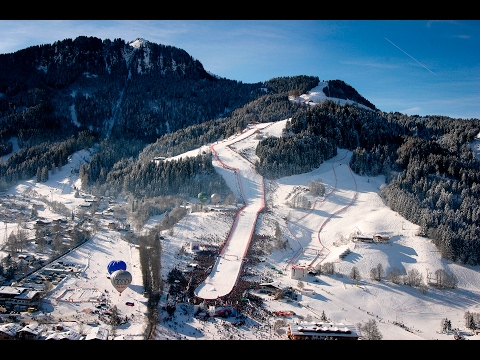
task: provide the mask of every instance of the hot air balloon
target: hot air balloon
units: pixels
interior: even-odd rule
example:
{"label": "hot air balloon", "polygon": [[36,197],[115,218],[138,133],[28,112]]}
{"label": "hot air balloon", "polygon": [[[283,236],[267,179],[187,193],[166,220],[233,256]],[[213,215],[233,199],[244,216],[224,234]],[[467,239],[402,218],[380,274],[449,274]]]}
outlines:
{"label": "hot air balloon", "polygon": [[111,282],[114,287],[120,294],[130,285],[132,281],[132,277],[131,273],[125,270],[117,270],[112,273],[111,278]]}
{"label": "hot air balloon", "polygon": [[107,270],[110,275],[117,270],[126,270],[127,268],[126,263],[122,260],[113,260],[108,264],[107,269]]}
{"label": "hot air balloon", "polygon": [[207,201],[209,197],[207,193],[203,192],[201,192],[198,194],[198,198],[202,204],[206,202]]}
{"label": "hot air balloon", "polygon": [[217,202],[218,203],[220,199],[220,195],[219,195],[215,193],[211,195],[211,200],[215,206],[216,204],[217,206]]}

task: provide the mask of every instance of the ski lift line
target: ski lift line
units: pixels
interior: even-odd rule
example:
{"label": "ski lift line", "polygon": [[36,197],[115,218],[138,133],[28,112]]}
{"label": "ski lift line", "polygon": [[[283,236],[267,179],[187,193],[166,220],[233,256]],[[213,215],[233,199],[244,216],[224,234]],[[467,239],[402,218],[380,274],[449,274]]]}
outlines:
{"label": "ski lift line", "polygon": [[[349,205],[337,211],[324,221],[321,226],[317,234],[319,242],[322,248],[314,260],[309,263],[310,268],[317,260],[323,252],[324,249],[327,253],[320,262],[326,259],[330,251],[328,248],[323,245],[321,241],[320,234],[323,229],[333,216],[343,211],[355,202],[357,197],[357,184],[350,167],[347,165],[355,185],[355,192],[354,196]],[[348,150],[344,153],[344,156],[337,160],[332,163],[332,168],[334,175],[335,180],[335,184],[331,191],[327,194],[322,202],[324,202],[328,196],[330,196],[333,192],[337,190],[338,179],[334,164],[346,158]],[[293,263],[296,259],[303,248],[301,247],[297,252],[293,258],[287,263],[285,269]],[[296,221],[297,222],[302,219],[313,211],[313,209],[305,215]],[[293,234],[289,228],[287,222],[287,228],[293,236],[296,240],[296,238]],[[315,208],[316,203],[315,203],[313,208]]]}
{"label": "ski lift line", "polygon": [[[335,215],[343,211],[352,204],[353,204],[357,197],[357,186],[356,181],[352,173],[351,168],[347,165],[355,185],[355,191],[354,196],[350,204],[339,210],[333,213],[321,226],[318,232],[318,239],[321,245],[324,247],[320,239],[320,233],[321,231],[329,220]],[[336,171],[332,164],[335,180],[335,185],[334,189],[338,188],[337,187],[337,182],[338,180]],[[335,162],[337,162],[345,158],[347,154],[347,152],[346,152],[343,158],[340,159]]]}
{"label": "ski lift line", "polygon": [[[335,180],[335,184],[331,191],[326,195],[323,201],[335,191],[336,191],[337,187],[338,180],[334,164],[337,162],[346,158],[348,151],[346,151],[344,156],[341,158],[337,160],[332,163],[332,168],[334,175]],[[318,238],[319,242],[322,247],[322,250],[325,249],[329,251],[321,242],[320,237],[320,233],[323,228],[325,225],[329,220],[329,217],[321,226],[318,232]],[[298,251],[297,253],[287,264],[285,268],[285,269],[292,265],[292,264],[296,259],[298,255]],[[296,238],[293,234],[288,226],[287,222],[287,227],[296,240]],[[303,217],[294,222],[296,223],[300,220],[304,218]],[[303,246],[299,251],[303,249]]]}

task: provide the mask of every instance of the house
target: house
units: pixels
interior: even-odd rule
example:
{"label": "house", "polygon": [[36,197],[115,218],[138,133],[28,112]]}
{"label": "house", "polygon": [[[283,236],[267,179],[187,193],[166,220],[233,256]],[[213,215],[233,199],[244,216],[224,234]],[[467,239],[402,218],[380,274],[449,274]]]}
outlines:
{"label": "house", "polygon": [[385,236],[380,234],[375,234],[373,238],[375,240],[373,241],[380,242],[385,242],[389,240],[389,236]]}
{"label": "house", "polygon": [[294,321],[289,323],[287,332],[289,340],[324,340],[328,339],[339,340],[357,340],[360,336],[357,327],[353,325],[346,325],[342,323],[334,324],[336,323],[322,322],[317,323],[311,322],[302,322]]}
{"label": "house", "polygon": [[300,279],[305,278],[308,274],[308,268],[307,266],[299,265],[292,265],[291,270],[291,278],[294,279]]}
{"label": "house", "polygon": [[358,241],[368,243],[372,243],[374,241],[373,237],[357,235],[355,236],[354,236],[351,238],[355,241]]}
{"label": "house", "polygon": [[153,158],[153,162],[157,165],[162,162],[165,161],[166,158],[161,156],[158,156]]}
{"label": "house", "polygon": [[42,228],[46,226],[50,226],[51,224],[51,222],[44,221],[40,220],[37,220],[34,226],[36,228]]}
{"label": "house", "polygon": [[87,335],[85,336],[85,340],[108,340],[108,337],[109,333],[108,329],[100,327],[92,327]]}
{"label": "house", "polygon": [[267,293],[271,295],[273,295],[280,291],[282,292],[283,296],[284,297],[289,298],[292,300],[297,300],[297,295],[294,290],[291,286],[285,285],[280,282],[276,281],[272,281],[274,282],[259,283],[260,289],[257,291],[260,293]]}
{"label": "house", "polygon": [[46,340],[83,340],[84,336],[77,332],[73,330],[68,330],[66,331],[54,332],[49,334],[45,339]]}
{"label": "house", "polygon": [[38,308],[40,300],[40,291],[24,287],[14,286],[0,286],[0,305],[4,306],[8,309],[25,309],[25,310],[29,307],[33,307]]}
{"label": "house", "polygon": [[0,340],[17,340],[19,331],[22,329],[22,326],[16,323],[8,323],[4,324],[0,324]]}
{"label": "house", "polygon": [[42,333],[43,333],[44,329],[39,324],[35,323],[30,323],[19,330],[18,336],[20,340],[39,340]]}
{"label": "house", "polygon": [[57,219],[52,220],[52,224],[58,224],[56,225],[67,224],[68,222],[68,220],[61,218]]}
{"label": "house", "polygon": [[259,285],[260,287],[259,292],[262,293],[268,293],[273,294],[280,290],[284,291],[288,289],[290,287],[288,286],[283,284],[278,281],[271,281],[273,282],[268,282],[260,283]]}

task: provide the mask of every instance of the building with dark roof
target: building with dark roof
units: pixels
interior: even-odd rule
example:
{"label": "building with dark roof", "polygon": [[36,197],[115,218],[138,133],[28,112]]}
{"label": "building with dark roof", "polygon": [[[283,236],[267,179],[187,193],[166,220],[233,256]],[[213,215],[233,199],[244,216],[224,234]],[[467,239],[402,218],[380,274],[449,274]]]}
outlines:
{"label": "building with dark roof", "polygon": [[33,307],[38,308],[40,300],[40,291],[25,287],[13,286],[0,286],[0,306],[3,306],[9,310],[18,308],[26,310],[29,307]]}

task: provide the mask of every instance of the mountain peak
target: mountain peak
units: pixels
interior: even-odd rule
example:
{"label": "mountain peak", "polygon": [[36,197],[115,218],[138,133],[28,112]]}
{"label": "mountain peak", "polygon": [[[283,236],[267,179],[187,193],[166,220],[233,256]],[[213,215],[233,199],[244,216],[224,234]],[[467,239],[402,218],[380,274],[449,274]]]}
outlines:
{"label": "mountain peak", "polygon": [[130,42],[129,45],[133,47],[138,48],[142,47],[150,42],[142,38],[138,38],[135,40]]}

